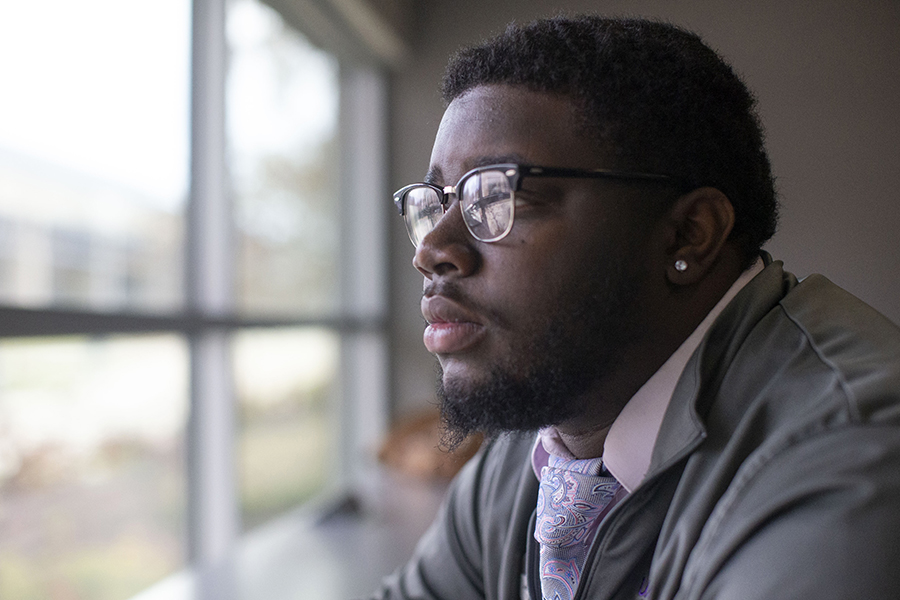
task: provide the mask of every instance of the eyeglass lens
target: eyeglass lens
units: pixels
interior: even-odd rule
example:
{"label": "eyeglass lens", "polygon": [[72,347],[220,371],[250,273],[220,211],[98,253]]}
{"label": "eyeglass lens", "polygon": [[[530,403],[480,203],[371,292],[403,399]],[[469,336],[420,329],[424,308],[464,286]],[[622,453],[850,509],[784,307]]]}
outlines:
{"label": "eyeglass lens", "polygon": [[425,186],[421,186],[409,190],[405,197],[406,225],[411,240],[417,247],[422,240],[436,225],[442,216],[444,210],[441,204],[439,194],[434,190]]}
{"label": "eyeglass lens", "polygon": [[496,170],[489,170],[474,173],[463,182],[459,194],[462,212],[466,223],[473,236],[482,241],[493,241],[501,238],[507,234],[512,225],[514,206],[512,191],[509,180],[504,171]]}
{"label": "eyeglass lens", "polygon": [[[513,224],[514,212],[514,202],[513,193],[507,173],[502,170],[484,170],[473,173],[461,181],[457,192],[460,202],[460,207],[466,226],[476,239],[488,242],[499,240],[509,232]],[[410,238],[416,246],[437,224],[442,217],[445,207],[441,203],[441,195],[437,190],[425,185],[413,187],[407,191],[404,199],[406,224]]]}

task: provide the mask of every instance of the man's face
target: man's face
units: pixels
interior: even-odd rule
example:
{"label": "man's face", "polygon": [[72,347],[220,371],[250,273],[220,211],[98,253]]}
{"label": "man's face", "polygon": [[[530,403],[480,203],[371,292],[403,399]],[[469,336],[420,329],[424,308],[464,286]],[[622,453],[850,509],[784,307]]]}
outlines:
{"label": "man's face", "polygon": [[[611,422],[622,405],[603,405],[601,382],[618,367],[622,352],[642,332],[639,326],[640,304],[647,272],[646,247],[652,226],[640,204],[647,199],[634,185],[604,180],[526,178],[517,196],[515,222],[508,236],[494,243],[477,242],[468,232],[455,202],[418,247],[413,264],[425,275],[422,311],[428,323],[424,336],[425,346],[440,360],[442,410],[450,431],[450,443],[475,429],[491,434],[507,430],[528,430],[577,418]],[[515,162],[547,167],[612,168],[592,141],[581,135],[572,103],[566,98],[508,86],[482,86],[451,102],[442,120],[432,152],[429,180],[439,186],[455,185],[466,171],[489,164]]]}

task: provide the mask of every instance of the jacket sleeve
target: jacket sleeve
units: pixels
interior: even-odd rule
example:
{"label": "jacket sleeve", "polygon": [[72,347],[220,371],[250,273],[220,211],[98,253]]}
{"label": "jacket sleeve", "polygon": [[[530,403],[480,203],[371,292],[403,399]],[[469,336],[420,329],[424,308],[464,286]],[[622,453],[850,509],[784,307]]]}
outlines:
{"label": "jacket sleeve", "polygon": [[481,567],[482,563],[479,520],[479,492],[482,486],[486,463],[490,454],[490,447],[485,447],[464,467],[453,481],[433,523],[418,544],[410,561],[384,580],[381,587],[372,598],[380,600],[473,600],[485,598]]}
{"label": "jacket sleeve", "polygon": [[385,580],[372,600],[496,600],[520,597],[521,575],[529,519],[534,510],[537,494],[537,482],[530,465],[530,458],[535,439],[533,434],[514,434],[489,441],[455,478],[433,524],[420,541],[411,560]]}

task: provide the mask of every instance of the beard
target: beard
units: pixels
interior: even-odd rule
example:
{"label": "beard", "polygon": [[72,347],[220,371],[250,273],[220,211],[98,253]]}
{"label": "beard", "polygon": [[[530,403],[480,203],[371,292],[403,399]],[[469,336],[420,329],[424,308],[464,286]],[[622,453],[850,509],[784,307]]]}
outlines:
{"label": "beard", "polygon": [[490,438],[506,432],[533,431],[571,419],[585,412],[590,402],[586,393],[597,380],[616,366],[621,359],[623,348],[635,337],[634,308],[640,281],[636,267],[628,259],[605,263],[602,273],[596,272],[587,278],[587,287],[567,294],[555,306],[556,310],[533,325],[527,341],[516,344],[516,354],[493,366],[485,379],[475,384],[456,380],[445,382],[442,371],[438,365],[438,394],[443,425],[442,448],[453,451],[471,434],[479,432]]}

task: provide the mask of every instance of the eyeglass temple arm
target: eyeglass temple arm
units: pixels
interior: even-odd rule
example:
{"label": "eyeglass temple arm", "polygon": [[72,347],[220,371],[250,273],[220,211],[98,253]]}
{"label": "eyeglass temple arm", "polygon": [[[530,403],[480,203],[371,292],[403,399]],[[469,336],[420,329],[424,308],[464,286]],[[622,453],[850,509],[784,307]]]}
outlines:
{"label": "eyeglass temple arm", "polygon": [[668,182],[687,183],[683,180],[670,175],[602,169],[587,170],[561,167],[535,167],[525,166],[520,171],[520,177],[528,176],[535,177],[558,177],[591,178],[632,179],[638,180]]}

